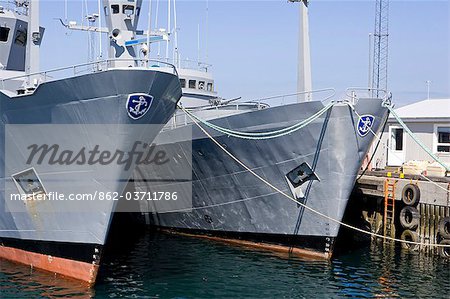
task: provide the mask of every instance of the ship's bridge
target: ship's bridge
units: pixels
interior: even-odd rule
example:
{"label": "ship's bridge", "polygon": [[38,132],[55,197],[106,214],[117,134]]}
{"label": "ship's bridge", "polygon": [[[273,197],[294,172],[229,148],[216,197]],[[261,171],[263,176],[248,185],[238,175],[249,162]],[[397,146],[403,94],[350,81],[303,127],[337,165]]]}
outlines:
{"label": "ship's bridge", "polygon": [[215,89],[214,81],[212,73],[202,70],[183,68],[178,68],[178,72],[182,89],[183,95],[181,102],[185,107],[189,107],[202,106],[206,104],[205,101],[208,102],[212,99],[217,98],[217,93]]}
{"label": "ship's bridge", "polygon": [[27,38],[27,26],[28,18],[27,16],[5,8],[0,5],[0,69],[3,69],[13,71],[25,71],[25,53]]}

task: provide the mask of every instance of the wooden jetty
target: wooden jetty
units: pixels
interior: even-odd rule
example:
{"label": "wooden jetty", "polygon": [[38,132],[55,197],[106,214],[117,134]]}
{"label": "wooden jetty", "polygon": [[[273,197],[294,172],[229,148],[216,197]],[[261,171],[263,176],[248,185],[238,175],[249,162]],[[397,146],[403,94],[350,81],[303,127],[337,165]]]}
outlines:
{"label": "wooden jetty", "polygon": [[[398,172],[384,171],[367,171],[359,177],[355,185],[354,193],[364,201],[362,215],[365,221],[369,223],[372,232],[384,235],[427,244],[445,244],[450,245],[450,177],[433,177],[425,178],[419,175],[409,175]],[[430,253],[437,253],[446,258],[450,258],[450,248],[401,244],[406,250]]]}

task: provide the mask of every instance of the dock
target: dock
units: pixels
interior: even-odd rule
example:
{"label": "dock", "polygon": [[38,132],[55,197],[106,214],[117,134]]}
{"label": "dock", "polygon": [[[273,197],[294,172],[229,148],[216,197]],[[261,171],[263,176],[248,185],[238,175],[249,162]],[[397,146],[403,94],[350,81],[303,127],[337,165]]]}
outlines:
{"label": "dock", "polygon": [[[427,177],[383,170],[384,171],[367,171],[360,175],[355,185],[354,192],[359,200],[363,201],[361,213],[365,221],[370,224],[370,228],[373,233],[400,239],[428,244],[450,244],[450,177]],[[402,247],[410,251],[423,252],[429,254],[438,254],[445,258],[450,258],[450,249],[445,247],[412,245],[403,243]]]}

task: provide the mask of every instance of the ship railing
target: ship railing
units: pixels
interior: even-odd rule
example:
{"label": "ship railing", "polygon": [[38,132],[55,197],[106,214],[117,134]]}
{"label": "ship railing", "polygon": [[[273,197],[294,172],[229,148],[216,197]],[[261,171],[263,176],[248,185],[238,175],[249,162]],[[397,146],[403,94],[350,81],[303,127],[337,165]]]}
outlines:
{"label": "ship railing", "polygon": [[171,63],[175,65],[179,68],[187,69],[196,70],[207,72],[211,67],[212,69],[212,64],[210,64],[197,60],[185,59],[177,60],[165,58],[161,58],[160,60],[166,62]]}
{"label": "ship railing", "polygon": [[[259,98],[251,100],[239,101],[226,101],[220,102],[216,105],[209,105],[195,108],[192,110],[206,110],[226,108],[234,107],[236,111],[244,106],[248,106],[250,105],[258,107],[258,110],[273,106],[278,106],[293,103],[305,101],[310,101],[317,97],[317,93],[318,94],[323,93],[329,93],[323,97],[320,102],[327,102],[337,94],[334,88],[328,88],[324,89],[321,89],[309,91],[305,91],[273,96]],[[313,97],[314,93],[316,96]]]}
{"label": "ship railing", "polygon": [[[281,106],[287,104],[303,101],[305,98],[311,100],[313,94],[328,93],[319,101],[325,103],[335,96],[336,92],[334,88],[328,88],[324,89],[321,89],[309,91],[305,91],[273,96],[260,98],[255,100],[235,102],[227,102],[215,105],[210,105],[188,109],[193,112],[199,112],[209,110],[226,110],[242,111],[242,112],[266,109],[272,106]],[[168,124],[163,130],[173,129],[179,126],[183,126],[192,123],[192,120],[188,117],[186,113],[176,113]],[[272,105],[269,105],[268,102],[276,102]]]}
{"label": "ship railing", "polygon": [[[26,84],[22,87],[27,88],[36,89],[39,84],[50,81],[62,79],[93,73],[102,72],[115,69],[144,68],[149,69],[160,69],[162,72],[167,70],[178,77],[177,69],[173,64],[159,60],[147,59],[108,59],[104,60],[79,64],[33,73],[10,77],[0,80],[2,90],[6,90],[8,81],[22,81]],[[119,65],[123,62],[123,66]],[[129,66],[125,66],[128,62]]]}
{"label": "ship railing", "polygon": [[279,105],[283,105],[297,102],[310,101],[314,99],[318,94],[325,93],[330,93],[327,95],[323,96],[324,98],[319,100],[322,102],[327,102],[336,95],[336,90],[333,88],[326,88],[324,89],[320,89],[308,91],[304,91],[287,94],[273,96],[260,98],[254,100],[246,101],[248,103],[256,103],[259,105],[268,105],[269,102],[276,103],[270,106]]}
{"label": "ship railing", "polygon": [[381,99],[384,102],[382,103],[386,103],[390,104],[392,97],[392,93],[384,89],[364,87],[350,87],[346,89],[346,93],[347,101],[354,105],[355,104],[357,103],[358,99],[365,98]]}

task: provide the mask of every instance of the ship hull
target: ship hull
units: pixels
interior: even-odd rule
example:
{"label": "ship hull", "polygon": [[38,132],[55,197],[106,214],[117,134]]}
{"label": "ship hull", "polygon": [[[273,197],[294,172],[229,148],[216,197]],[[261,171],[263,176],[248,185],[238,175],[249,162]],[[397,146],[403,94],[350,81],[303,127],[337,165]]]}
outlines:
{"label": "ship hull", "polygon": [[[262,178],[264,182],[234,161],[194,124],[171,130],[185,130],[188,126],[192,131],[192,140],[179,140],[175,142],[187,148],[192,141],[192,209],[175,210],[171,212],[153,212],[146,217],[148,224],[154,226],[185,234],[201,235],[224,241],[278,251],[283,251],[327,259],[331,257],[335,241],[346,206],[362,162],[374,138],[372,134],[362,136],[357,133],[359,117],[347,104],[337,104],[308,126],[284,136],[265,140],[248,140],[227,136],[209,128],[205,128],[224,148]],[[213,124],[240,131],[273,131],[298,123],[323,108],[321,102],[307,102],[272,108],[210,120]],[[375,118],[371,129],[377,132],[387,116],[387,110],[381,106],[381,100],[361,100],[354,106],[359,115],[370,115]],[[301,197],[289,184],[286,175],[304,163],[310,166],[318,178],[306,182],[300,187],[304,193]],[[135,173],[135,188],[140,191],[161,189],[157,183],[145,182],[146,175],[150,176],[152,169],[139,168]],[[327,217],[320,216],[278,192],[275,188],[286,194]],[[168,133],[163,131],[159,137]]]}
{"label": "ship hull", "polygon": [[101,254],[103,246],[98,244],[60,242],[41,241],[33,240],[21,239],[1,238],[0,257],[11,261],[30,266],[37,269],[59,274],[67,277],[83,281],[89,284],[94,284],[99,267]]}
{"label": "ship hull", "polygon": [[[14,174],[32,166],[48,192],[91,194],[95,192],[114,192],[119,194],[123,191],[132,169],[124,169],[123,165],[108,166],[108,182],[103,182],[105,174],[98,165],[85,165],[82,171],[75,171],[73,166],[59,165],[57,171],[47,165],[27,165],[23,164],[26,141],[20,139],[24,136],[11,136],[11,126],[20,125],[31,125],[30,128],[41,126],[75,126],[78,130],[67,130],[67,139],[75,146],[81,147],[93,142],[89,129],[92,125],[101,133],[102,128],[124,125],[152,125],[151,130],[132,136],[104,132],[119,146],[134,140],[152,141],[174,112],[181,93],[178,77],[172,74],[144,69],[117,69],[43,83],[31,95],[17,96],[12,98],[0,92],[1,116],[0,137],[2,144],[8,143],[9,150],[2,151],[0,158],[1,195],[0,200],[0,257],[65,276],[84,281],[90,284],[94,283],[100,262],[103,246],[106,241],[111,220],[116,207],[116,201],[106,201],[99,204],[92,204],[92,208],[69,211],[64,203],[47,201],[30,201],[25,204],[8,201],[10,193],[17,191],[12,178]],[[132,119],[128,112],[127,102],[130,94],[145,94],[153,97],[150,109],[139,119]],[[45,132],[37,130],[43,140],[52,140]]]}

